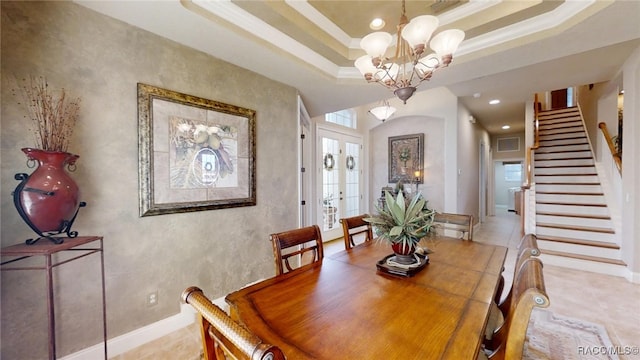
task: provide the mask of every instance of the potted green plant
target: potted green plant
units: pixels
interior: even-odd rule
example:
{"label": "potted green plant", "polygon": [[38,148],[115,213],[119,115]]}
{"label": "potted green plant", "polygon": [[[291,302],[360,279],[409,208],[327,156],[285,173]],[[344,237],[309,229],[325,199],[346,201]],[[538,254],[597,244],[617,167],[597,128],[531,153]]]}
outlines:
{"label": "potted green plant", "polygon": [[430,232],[435,212],[427,207],[427,202],[419,191],[406,200],[403,191],[399,191],[395,197],[389,192],[385,192],[385,203],[383,207],[377,207],[378,215],[363,219],[372,224],[379,240],[384,241],[390,244],[396,256],[396,262],[404,264],[410,264],[417,261],[413,255],[420,240]]}

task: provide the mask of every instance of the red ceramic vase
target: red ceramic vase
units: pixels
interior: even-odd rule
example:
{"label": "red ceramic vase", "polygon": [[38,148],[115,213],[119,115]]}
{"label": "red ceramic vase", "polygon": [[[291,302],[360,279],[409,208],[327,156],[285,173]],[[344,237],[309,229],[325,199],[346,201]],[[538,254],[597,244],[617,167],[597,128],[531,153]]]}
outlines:
{"label": "red ceramic vase", "polygon": [[399,263],[407,265],[412,264],[417,262],[414,256],[415,249],[415,245],[409,245],[401,243],[392,243],[392,249],[395,254],[395,261]]}
{"label": "red ceramic vase", "polygon": [[393,243],[392,246],[392,250],[393,250],[395,254],[404,255],[412,255],[415,251],[415,246],[405,244],[401,242],[399,243]]}
{"label": "red ceramic vase", "polygon": [[67,167],[74,165],[79,156],[65,152],[50,151],[28,148],[21,149],[27,156],[30,161],[35,161],[38,166],[16,190],[17,194],[15,201],[19,211],[30,227],[40,234],[47,233],[53,234],[64,232],[72,223],[80,205],[79,196],[79,189],[76,183],[68,174]]}

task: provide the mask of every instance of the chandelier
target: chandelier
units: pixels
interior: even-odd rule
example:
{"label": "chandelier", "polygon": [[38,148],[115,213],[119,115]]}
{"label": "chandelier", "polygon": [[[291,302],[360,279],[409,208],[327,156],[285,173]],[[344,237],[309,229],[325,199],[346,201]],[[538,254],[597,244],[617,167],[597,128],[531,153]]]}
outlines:
{"label": "chandelier", "polygon": [[[440,23],[438,18],[430,15],[417,16],[410,21],[406,18],[405,0],[402,0],[402,13],[397,28],[395,56],[391,59],[384,56],[393,39],[392,35],[386,32],[374,32],[365,36],[360,42],[360,46],[368,54],[360,57],[355,61],[355,65],[367,81],[381,84],[390,90],[405,103],[414,93],[421,82],[430,79],[434,71],[449,65],[457,48],[464,38],[465,34],[462,30],[452,29],[443,31],[430,38]],[[426,43],[434,52],[425,56]]]}

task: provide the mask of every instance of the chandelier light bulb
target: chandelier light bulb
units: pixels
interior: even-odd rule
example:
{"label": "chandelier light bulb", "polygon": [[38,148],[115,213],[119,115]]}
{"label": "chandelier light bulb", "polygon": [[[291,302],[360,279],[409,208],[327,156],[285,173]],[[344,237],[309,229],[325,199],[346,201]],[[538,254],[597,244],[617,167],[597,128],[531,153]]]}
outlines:
{"label": "chandelier light bulb", "polygon": [[420,49],[421,53],[435,30],[439,26],[439,21],[437,17],[429,15],[423,15],[413,18],[402,30],[402,38],[406,40],[412,49],[416,50]]}
{"label": "chandelier light bulb", "polygon": [[373,79],[385,83],[395,82],[397,78],[400,68],[398,64],[392,63],[386,63],[382,69],[376,69],[376,72]]}
{"label": "chandelier light bulb", "polygon": [[360,45],[367,53],[367,54],[373,58],[383,58],[386,50],[392,41],[393,37],[389,33],[383,32],[375,32],[366,36],[361,40]]}
{"label": "chandelier light bulb", "polygon": [[[443,60],[445,66],[449,64],[451,56],[457,49],[461,42],[464,40],[465,34],[462,30],[454,29],[449,29],[451,30],[446,30],[434,36],[430,43],[430,48],[436,52]],[[445,59],[449,58],[448,63]]]}
{"label": "chandelier light bulb", "polygon": [[371,81],[371,76],[379,70],[373,65],[373,60],[371,56],[367,55],[364,55],[360,57],[355,61],[355,66],[368,81]]}
{"label": "chandelier light bulb", "polygon": [[437,68],[441,62],[440,58],[436,53],[432,53],[420,59],[415,65],[415,69],[418,73],[419,76],[423,77],[426,75],[431,75]]}

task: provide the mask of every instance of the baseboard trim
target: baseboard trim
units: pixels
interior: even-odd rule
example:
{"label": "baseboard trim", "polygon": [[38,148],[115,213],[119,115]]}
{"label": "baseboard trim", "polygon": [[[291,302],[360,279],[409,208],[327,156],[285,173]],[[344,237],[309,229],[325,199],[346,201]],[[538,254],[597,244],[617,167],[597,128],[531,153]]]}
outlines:
{"label": "baseboard trim", "polygon": [[[119,355],[178,330],[190,325],[196,320],[196,312],[189,304],[181,304],[180,309],[180,313],[114,338],[107,340],[108,357],[110,358]],[[104,358],[104,347],[103,342],[64,357],[60,360],[92,360]]]}
{"label": "baseboard trim", "polygon": [[625,274],[625,278],[630,282],[637,284],[640,284],[640,272],[634,272],[629,269],[627,269],[627,273]]}

